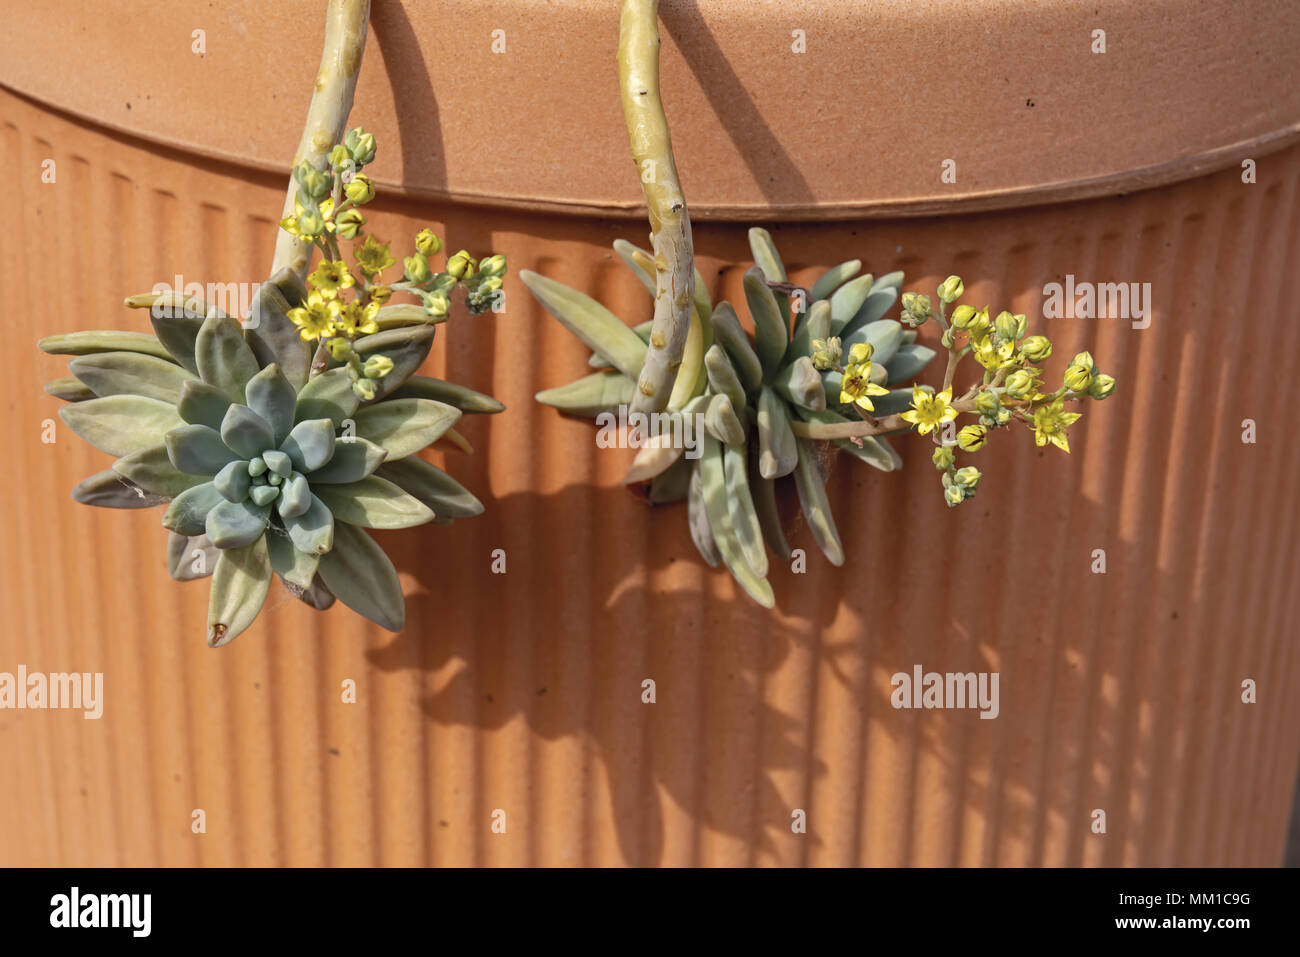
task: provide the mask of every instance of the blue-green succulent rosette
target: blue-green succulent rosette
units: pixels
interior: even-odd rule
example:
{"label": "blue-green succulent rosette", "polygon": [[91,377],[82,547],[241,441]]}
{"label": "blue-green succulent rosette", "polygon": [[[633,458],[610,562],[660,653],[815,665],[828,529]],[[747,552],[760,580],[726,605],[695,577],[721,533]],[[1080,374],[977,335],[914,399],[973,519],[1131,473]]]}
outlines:
{"label": "blue-green succulent rosette", "polygon": [[117,457],[111,468],[85,479],[71,494],[78,503],[118,508],[167,506],[161,523],[170,532],[169,565],[173,579],[184,580],[212,575],[206,640],[214,648],[232,640],[252,624],[264,603],[274,574],[294,596],[320,610],[337,600],[390,631],[404,627],[404,601],[395,566],[365,529],[396,529],[478,515],[482,504],[446,473],[415,455],[448,433],[464,412],[493,413],[505,408],[493,398],[450,383],[414,374],[430,350],[436,326],[400,308],[373,333],[352,343],[360,357],[383,356],[388,373],[376,381],[372,400],[360,397],[347,367],[316,359],[287,313],[304,302],[308,292],[296,275],[285,269],[259,288],[245,324],[197,299],[168,294],[134,298],[133,306],[149,298],[154,333],[94,331],[52,336],[39,344],[48,353],[72,355],[70,377],[49,383],[46,390],[69,403],[59,411],[64,423],[95,448]]}

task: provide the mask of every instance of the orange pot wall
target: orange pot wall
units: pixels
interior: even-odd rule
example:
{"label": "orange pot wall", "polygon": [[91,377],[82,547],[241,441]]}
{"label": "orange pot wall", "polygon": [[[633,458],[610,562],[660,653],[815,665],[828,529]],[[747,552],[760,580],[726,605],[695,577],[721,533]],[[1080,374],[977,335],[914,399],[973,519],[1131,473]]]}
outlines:
{"label": "orange pot wall", "polygon": [[[1088,347],[1121,383],[1117,398],[1087,407],[1068,457],[1016,433],[980,452],[980,497],[954,511],[944,506],[925,439],[900,439],[906,470],[889,476],[834,459],[829,486],[849,560],[830,568],[791,513],[792,544],[809,551],[807,574],[773,571],[778,610],[764,613],[693,552],[682,505],[651,510],[618,486],[631,453],[597,450],[590,423],[562,418],[530,397],[583,371],[586,353],[513,278],[529,267],[591,292],[632,323],[648,316],[648,298],[608,250],[618,235],[642,241],[642,224],[383,200],[373,224],[403,244],[422,225],[445,229],[455,247],[505,252],[511,265],[507,313],[443,326],[427,371],[497,394],[509,411],[463,424],[476,455],[448,455],[450,469],[489,506],[482,518],[383,536],[408,592],[408,628],[394,637],[340,607],[320,615],[276,592],[262,620],[227,649],[204,647],[206,585],[170,582],[159,515],[75,506],[67,490],[109,461],[61,427],[52,446],[40,441],[59,404],[40,390],[64,365],[34,351],[38,337],[80,328],[148,328],[119,301],[164,279],[260,280],[269,262],[284,179],[151,146],[0,93],[0,133],[13,176],[0,248],[9,357],[0,430],[9,461],[0,473],[0,670],[104,671],[105,717],[91,722],[72,712],[0,711],[0,862],[6,865],[725,864],[1278,864],[1300,746],[1296,565],[1298,449],[1285,395],[1300,335],[1300,148],[1261,157],[1255,186],[1230,171],[1118,198],[941,219],[781,226],[773,232],[799,280],[851,254],[877,272],[906,268],[909,288],[930,289],[951,270],[968,277],[969,298],[1040,316],[1042,283],[1064,275],[1153,283],[1154,322],[1141,332],[1118,320],[1047,320],[1056,376],[1069,355]],[[918,663],[928,670],[1000,672],[1001,716],[989,722],[968,711],[894,711],[889,677]],[[698,224],[699,265],[716,293],[736,299],[748,253],[741,225]],[[57,184],[38,181],[44,158],[57,160]],[[1258,682],[1258,704],[1240,703],[1245,678]],[[1256,420],[1258,444],[1240,442],[1245,418]],[[340,702],[344,680],[357,682],[358,704]],[[492,574],[493,549],[506,550],[507,574]],[[791,833],[793,810],[807,812],[807,834]],[[1089,830],[1096,808],[1107,811],[1107,834]],[[1090,572],[1096,548],[1106,549],[1107,574]],[[191,833],[193,810],[205,810],[207,833]],[[657,703],[642,703],[644,679],[656,681]],[[494,810],[506,811],[506,834],[491,831]]]}

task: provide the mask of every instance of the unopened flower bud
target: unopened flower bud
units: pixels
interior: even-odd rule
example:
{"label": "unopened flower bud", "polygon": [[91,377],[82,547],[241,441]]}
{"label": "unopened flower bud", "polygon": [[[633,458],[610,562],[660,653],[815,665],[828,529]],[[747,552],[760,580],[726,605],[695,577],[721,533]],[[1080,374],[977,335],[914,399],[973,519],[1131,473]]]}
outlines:
{"label": "unopened flower bud", "polygon": [[833,369],[838,363],[842,354],[840,337],[831,337],[826,340],[816,339],[812,340],[812,360],[814,367],[820,370],[826,370]]}
{"label": "unopened flower bud", "polygon": [[350,201],[357,205],[362,205],[374,199],[375,191],[373,181],[364,174],[355,174],[345,187],[345,194]]}
{"label": "unopened flower bud", "polygon": [[941,446],[936,448],[933,454],[932,459],[935,468],[941,471],[945,471],[953,466],[954,460],[954,454],[951,448],[946,446]]}
{"label": "unopened flower bud", "polygon": [[393,360],[387,356],[380,354],[369,356],[363,365],[363,375],[370,379],[379,379],[389,374],[394,366]]}
{"label": "unopened flower bud", "polygon": [[431,317],[438,318],[445,316],[449,309],[450,301],[446,294],[441,292],[435,292],[422,295],[422,297],[426,311]]}
{"label": "unopened flower bud", "polygon": [[950,508],[961,504],[965,498],[965,493],[961,487],[955,484],[947,486],[944,490],[944,498]]}
{"label": "unopened flower bud", "polygon": [[358,236],[366,221],[360,212],[355,209],[347,209],[336,218],[335,225],[336,234],[342,239],[353,240]]}
{"label": "unopened flower bud", "polygon": [[994,326],[998,336],[1005,341],[1014,341],[1022,338],[1027,330],[1027,317],[1023,315],[1014,315],[1007,311],[1001,311],[995,321]]}
{"label": "unopened flower bud", "polygon": [[447,272],[459,280],[471,278],[475,271],[475,262],[466,250],[461,250],[451,257],[447,265]]}
{"label": "unopened flower bud", "polygon": [[478,269],[479,275],[486,275],[492,277],[499,277],[504,275],[506,271],[506,260],[503,255],[497,254],[486,258],[479,263]]}
{"label": "unopened flower bud", "polygon": [[959,276],[953,275],[945,280],[938,288],[937,292],[940,299],[946,303],[951,303],[962,296],[964,292],[964,284]]}
{"label": "unopened flower bud", "polygon": [[977,411],[986,416],[995,416],[1000,406],[1000,401],[996,392],[990,390],[986,390],[979,393],[974,400],[974,404]]}
{"label": "unopened flower bud", "polygon": [[978,468],[968,466],[958,470],[954,476],[954,484],[967,491],[968,494],[973,491],[978,484],[982,476]]}
{"label": "unopened flower bud", "polygon": [[337,173],[341,173],[353,165],[351,154],[343,144],[338,144],[333,147],[328,155],[328,161],[332,169]]}
{"label": "unopened flower bud", "polygon": [[310,239],[321,235],[325,229],[324,219],[318,210],[307,210],[298,218],[298,229],[301,236]]}
{"label": "unopened flower bud", "polygon": [[376,387],[374,379],[362,377],[353,382],[352,387],[355,394],[364,401],[368,401],[373,400],[376,394]]}
{"label": "unopened flower bud", "polygon": [[874,353],[874,346],[868,342],[854,344],[849,350],[848,359],[850,365],[858,365],[871,360]]}
{"label": "unopened flower bud", "polygon": [[376,153],[376,142],[374,136],[360,127],[347,131],[344,142],[353,159],[358,166],[363,166],[373,161]]}
{"label": "unopened flower bud", "polygon": [[1112,376],[1105,374],[1098,374],[1093,378],[1088,391],[1090,396],[1095,399],[1103,399],[1108,397],[1115,391],[1116,385],[1116,381]]}
{"label": "unopened flower bud", "polygon": [[353,351],[351,343],[347,339],[336,337],[328,339],[326,346],[330,354],[336,361],[345,362],[352,355]]}
{"label": "unopened flower bud", "polygon": [[971,305],[963,304],[956,307],[953,312],[951,319],[952,326],[958,329],[966,329],[976,314],[976,310]]}
{"label": "unopened flower bud", "polygon": [[1064,383],[1067,388],[1075,392],[1088,392],[1093,380],[1093,372],[1090,367],[1080,364],[1071,364],[1065,372]]}
{"label": "unopened flower bud", "polygon": [[419,252],[427,257],[437,254],[442,248],[442,240],[430,229],[424,228],[415,236],[415,247]]}
{"label": "unopened flower bud", "polygon": [[1035,388],[1035,378],[1031,372],[1024,370],[1017,370],[1009,375],[1005,384],[1007,394],[1014,398],[1022,398],[1030,394]]}
{"label": "unopened flower bud", "polygon": [[422,254],[418,253],[413,256],[404,258],[404,275],[409,282],[420,285],[431,279],[432,275],[427,258]]}
{"label": "unopened flower bud", "polygon": [[1050,356],[1052,351],[1051,342],[1044,336],[1039,335],[1026,338],[1021,346],[1021,352],[1025,359],[1033,363],[1040,363]]}
{"label": "unopened flower bud", "polygon": [[965,451],[972,452],[981,448],[986,444],[987,438],[986,430],[980,425],[971,424],[964,427],[958,432],[957,441],[960,448]]}

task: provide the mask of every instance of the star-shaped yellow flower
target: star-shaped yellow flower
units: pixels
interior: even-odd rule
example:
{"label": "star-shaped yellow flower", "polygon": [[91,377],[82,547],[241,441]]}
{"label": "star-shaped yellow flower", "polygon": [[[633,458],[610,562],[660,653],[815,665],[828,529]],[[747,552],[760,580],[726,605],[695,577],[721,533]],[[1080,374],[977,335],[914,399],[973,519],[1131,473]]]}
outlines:
{"label": "star-shaped yellow flower", "polygon": [[869,381],[873,365],[870,361],[859,364],[850,364],[842,376],[840,404],[855,404],[867,411],[875,411],[870,396],[888,395],[888,390]]}
{"label": "star-shaped yellow flower", "polygon": [[950,387],[939,393],[928,393],[919,385],[915,385],[911,409],[902,413],[900,417],[916,426],[918,433],[925,435],[940,425],[954,420],[959,412],[951,405],[952,391]]}
{"label": "star-shaped yellow flower", "polygon": [[1081,413],[1072,413],[1064,411],[1064,398],[1061,397],[1049,404],[1041,406],[1034,411],[1035,444],[1040,447],[1050,443],[1069,453],[1067,428],[1081,417]]}
{"label": "star-shaped yellow flower", "polygon": [[369,334],[379,331],[375,318],[380,307],[377,303],[371,303],[362,308],[355,301],[341,306],[334,319],[333,328],[336,334],[343,335],[350,339],[360,334]]}
{"label": "star-shaped yellow flower", "polygon": [[314,341],[330,332],[340,307],[339,300],[325,298],[319,291],[313,290],[309,294],[305,305],[289,310],[287,317],[298,327],[302,339],[306,341]]}
{"label": "star-shaped yellow flower", "polygon": [[332,299],[337,298],[342,290],[354,286],[355,280],[344,261],[322,260],[315,271],[308,276],[309,285],[320,291],[325,298]]}
{"label": "star-shaped yellow flower", "polygon": [[395,261],[389,250],[392,241],[381,244],[370,234],[361,246],[354,250],[355,257],[363,274],[369,277],[375,277],[385,269],[393,265]]}

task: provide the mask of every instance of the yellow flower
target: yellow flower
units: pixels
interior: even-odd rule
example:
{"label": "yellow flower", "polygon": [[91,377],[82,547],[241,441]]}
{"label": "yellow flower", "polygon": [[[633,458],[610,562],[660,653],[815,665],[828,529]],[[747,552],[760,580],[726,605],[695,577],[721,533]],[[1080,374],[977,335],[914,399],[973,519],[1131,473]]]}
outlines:
{"label": "yellow flower", "polygon": [[315,271],[308,276],[309,285],[320,291],[325,298],[332,299],[337,298],[342,290],[354,286],[355,281],[344,261],[322,260]]}
{"label": "yellow flower", "polygon": [[1082,416],[1078,413],[1069,413],[1064,410],[1064,398],[1062,397],[1049,404],[1040,406],[1034,413],[1035,444],[1041,447],[1050,442],[1068,453],[1069,449],[1068,445],[1067,428]]}
{"label": "yellow flower", "polygon": [[981,365],[990,370],[995,370],[1007,364],[1012,360],[1015,350],[1015,342],[1011,340],[1005,340],[995,345],[994,338],[987,328],[978,333],[972,331],[971,338],[972,354]]}
{"label": "yellow flower", "polygon": [[[292,216],[283,218],[280,222],[280,227],[287,232],[298,238],[314,238],[319,232],[314,233],[306,237],[299,225],[300,221],[307,211],[296,198],[294,204],[294,211]],[[332,215],[334,206],[332,198],[327,198],[319,204],[321,218],[325,229],[331,231],[335,228]]]}
{"label": "yellow flower", "polygon": [[939,393],[927,393],[920,385],[915,385],[911,409],[902,413],[900,417],[916,426],[919,433],[923,435],[928,433],[939,426],[956,418],[958,411],[951,405],[952,393],[951,387]]}
{"label": "yellow flower", "polygon": [[330,332],[340,306],[338,300],[325,298],[319,291],[313,290],[309,293],[305,306],[290,309],[287,316],[299,329],[302,340],[313,341]]}
{"label": "yellow flower", "polygon": [[371,234],[360,247],[354,250],[355,257],[363,274],[369,277],[375,277],[385,269],[393,265],[395,261],[389,250],[392,241],[381,244]]}
{"label": "yellow flower", "polygon": [[344,336],[350,339],[360,334],[369,334],[379,331],[375,318],[380,308],[378,304],[373,302],[361,308],[355,301],[341,307],[335,317],[333,327],[336,334]]}
{"label": "yellow flower", "polygon": [[854,403],[867,411],[875,411],[870,396],[888,395],[888,390],[869,381],[873,363],[867,361],[861,364],[851,363],[842,376],[842,389],[839,400],[843,404]]}
{"label": "yellow flower", "polygon": [[392,290],[390,286],[386,285],[374,285],[369,291],[371,301],[380,305],[387,303],[392,294]]}

